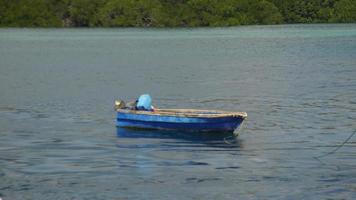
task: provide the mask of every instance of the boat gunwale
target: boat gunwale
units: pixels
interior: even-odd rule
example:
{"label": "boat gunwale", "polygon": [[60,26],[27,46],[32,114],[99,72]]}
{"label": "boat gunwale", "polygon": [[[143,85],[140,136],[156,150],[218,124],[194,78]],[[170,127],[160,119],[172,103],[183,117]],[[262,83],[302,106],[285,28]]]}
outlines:
{"label": "boat gunwale", "polygon": [[134,110],[128,109],[117,109],[116,112],[135,114],[147,115],[162,116],[183,117],[192,117],[207,118],[211,118],[232,117],[240,117],[244,119],[248,117],[246,112],[233,112],[218,110],[208,110],[188,109],[156,109],[153,111]]}

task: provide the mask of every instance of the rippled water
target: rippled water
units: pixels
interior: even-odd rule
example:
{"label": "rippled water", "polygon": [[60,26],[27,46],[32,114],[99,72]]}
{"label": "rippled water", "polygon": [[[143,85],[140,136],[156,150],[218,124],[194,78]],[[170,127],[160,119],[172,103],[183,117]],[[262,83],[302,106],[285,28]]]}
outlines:
{"label": "rippled water", "polygon": [[[355,137],[335,153],[318,160],[314,158],[332,150],[343,142],[356,128],[356,25],[288,25],[284,26],[250,26],[234,28],[194,29],[0,29],[0,198],[6,199],[328,199],[356,199],[356,164]],[[116,129],[113,100],[117,98],[128,100],[135,98],[142,93],[151,93],[157,106],[167,108],[196,108],[246,111],[249,116],[239,137],[235,140],[227,135],[215,135],[172,133]]]}

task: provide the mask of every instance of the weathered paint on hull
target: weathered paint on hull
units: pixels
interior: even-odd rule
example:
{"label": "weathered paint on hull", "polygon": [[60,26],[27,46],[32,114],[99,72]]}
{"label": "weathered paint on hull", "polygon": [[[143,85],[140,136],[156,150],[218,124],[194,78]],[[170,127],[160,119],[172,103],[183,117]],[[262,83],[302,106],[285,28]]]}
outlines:
{"label": "weathered paint on hull", "polygon": [[131,128],[150,129],[175,130],[185,131],[200,132],[232,132],[240,126],[244,119],[245,118],[232,116],[215,118],[195,117],[170,116],[152,115],[145,115],[130,113],[125,113],[117,112],[117,127]]}

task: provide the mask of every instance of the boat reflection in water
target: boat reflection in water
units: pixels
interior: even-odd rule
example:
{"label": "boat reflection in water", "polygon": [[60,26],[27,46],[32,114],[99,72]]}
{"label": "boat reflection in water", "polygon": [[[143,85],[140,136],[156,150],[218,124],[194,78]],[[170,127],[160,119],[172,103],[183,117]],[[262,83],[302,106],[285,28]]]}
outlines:
{"label": "boat reflection in water", "polygon": [[149,139],[156,139],[164,143],[174,143],[196,144],[213,147],[230,148],[241,148],[242,144],[241,140],[233,134],[229,132],[191,132],[177,131],[157,130],[139,129],[129,128],[125,128],[117,127],[117,136],[120,138],[126,138]]}

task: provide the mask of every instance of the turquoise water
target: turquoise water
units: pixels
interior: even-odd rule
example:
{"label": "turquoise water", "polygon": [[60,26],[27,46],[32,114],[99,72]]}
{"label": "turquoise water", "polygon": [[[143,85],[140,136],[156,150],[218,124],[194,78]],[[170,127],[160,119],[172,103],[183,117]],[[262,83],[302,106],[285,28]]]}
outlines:
{"label": "turquoise water", "polygon": [[[319,160],[312,158],[330,151],[343,142],[356,128],[356,24],[344,25],[309,25],[249,26],[233,28],[165,29],[0,29],[0,198],[7,199],[347,199],[356,199],[356,164],[355,137],[335,153]],[[238,138],[234,140],[225,135],[212,135],[132,131],[116,129],[113,101],[118,98],[126,100],[133,99],[143,93],[151,93],[156,107],[177,108],[215,109],[247,112],[249,116]]]}

